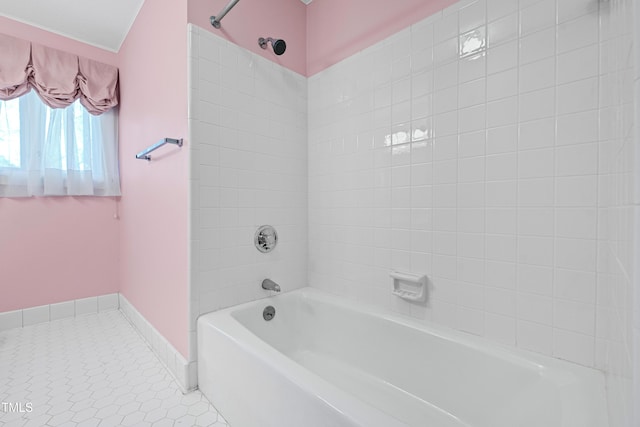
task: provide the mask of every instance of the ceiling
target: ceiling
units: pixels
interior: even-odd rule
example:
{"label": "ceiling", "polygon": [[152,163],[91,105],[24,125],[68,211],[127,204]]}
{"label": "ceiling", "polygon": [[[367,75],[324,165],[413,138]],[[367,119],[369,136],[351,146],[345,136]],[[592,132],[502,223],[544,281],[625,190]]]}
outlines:
{"label": "ceiling", "polygon": [[98,1],[76,0],[0,0],[0,15],[18,21],[25,23],[114,52],[118,51],[137,15],[142,5],[145,0],[118,0]]}

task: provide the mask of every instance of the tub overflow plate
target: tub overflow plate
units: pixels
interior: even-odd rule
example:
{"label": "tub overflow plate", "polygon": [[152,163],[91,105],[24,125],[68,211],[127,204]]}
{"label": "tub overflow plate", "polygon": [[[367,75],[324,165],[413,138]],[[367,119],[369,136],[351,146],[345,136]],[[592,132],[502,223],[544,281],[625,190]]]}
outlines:
{"label": "tub overflow plate", "polygon": [[265,321],[268,321],[272,320],[275,315],[275,308],[272,306],[267,306],[263,311],[263,317]]}

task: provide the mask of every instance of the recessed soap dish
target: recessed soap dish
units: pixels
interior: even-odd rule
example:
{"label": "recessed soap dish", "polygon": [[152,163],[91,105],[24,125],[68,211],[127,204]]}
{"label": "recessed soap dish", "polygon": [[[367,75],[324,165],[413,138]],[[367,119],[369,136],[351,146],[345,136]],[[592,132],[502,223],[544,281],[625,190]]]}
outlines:
{"label": "recessed soap dish", "polygon": [[393,288],[392,293],[397,296],[404,299],[417,302],[424,302],[426,299],[427,275],[419,275],[395,271],[391,271],[390,276],[393,280]]}

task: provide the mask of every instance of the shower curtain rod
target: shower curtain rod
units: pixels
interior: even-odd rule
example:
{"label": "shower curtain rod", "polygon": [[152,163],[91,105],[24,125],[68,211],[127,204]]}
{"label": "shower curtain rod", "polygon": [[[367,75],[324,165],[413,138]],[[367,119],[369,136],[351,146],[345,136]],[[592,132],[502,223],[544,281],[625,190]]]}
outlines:
{"label": "shower curtain rod", "polygon": [[221,27],[221,22],[220,22],[229,11],[237,4],[239,0],[231,0],[219,14],[215,16],[210,16],[210,21],[212,26],[218,29]]}

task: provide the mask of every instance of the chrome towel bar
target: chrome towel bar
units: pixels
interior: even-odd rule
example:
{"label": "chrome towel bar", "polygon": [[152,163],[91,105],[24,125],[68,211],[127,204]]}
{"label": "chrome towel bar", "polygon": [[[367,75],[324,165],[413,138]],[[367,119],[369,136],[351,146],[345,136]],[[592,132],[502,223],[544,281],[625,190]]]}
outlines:
{"label": "chrome towel bar", "polygon": [[150,153],[166,144],[174,144],[180,147],[184,146],[183,145],[183,139],[164,138],[164,139],[136,154],[136,159],[141,159],[150,161],[151,159]]}

